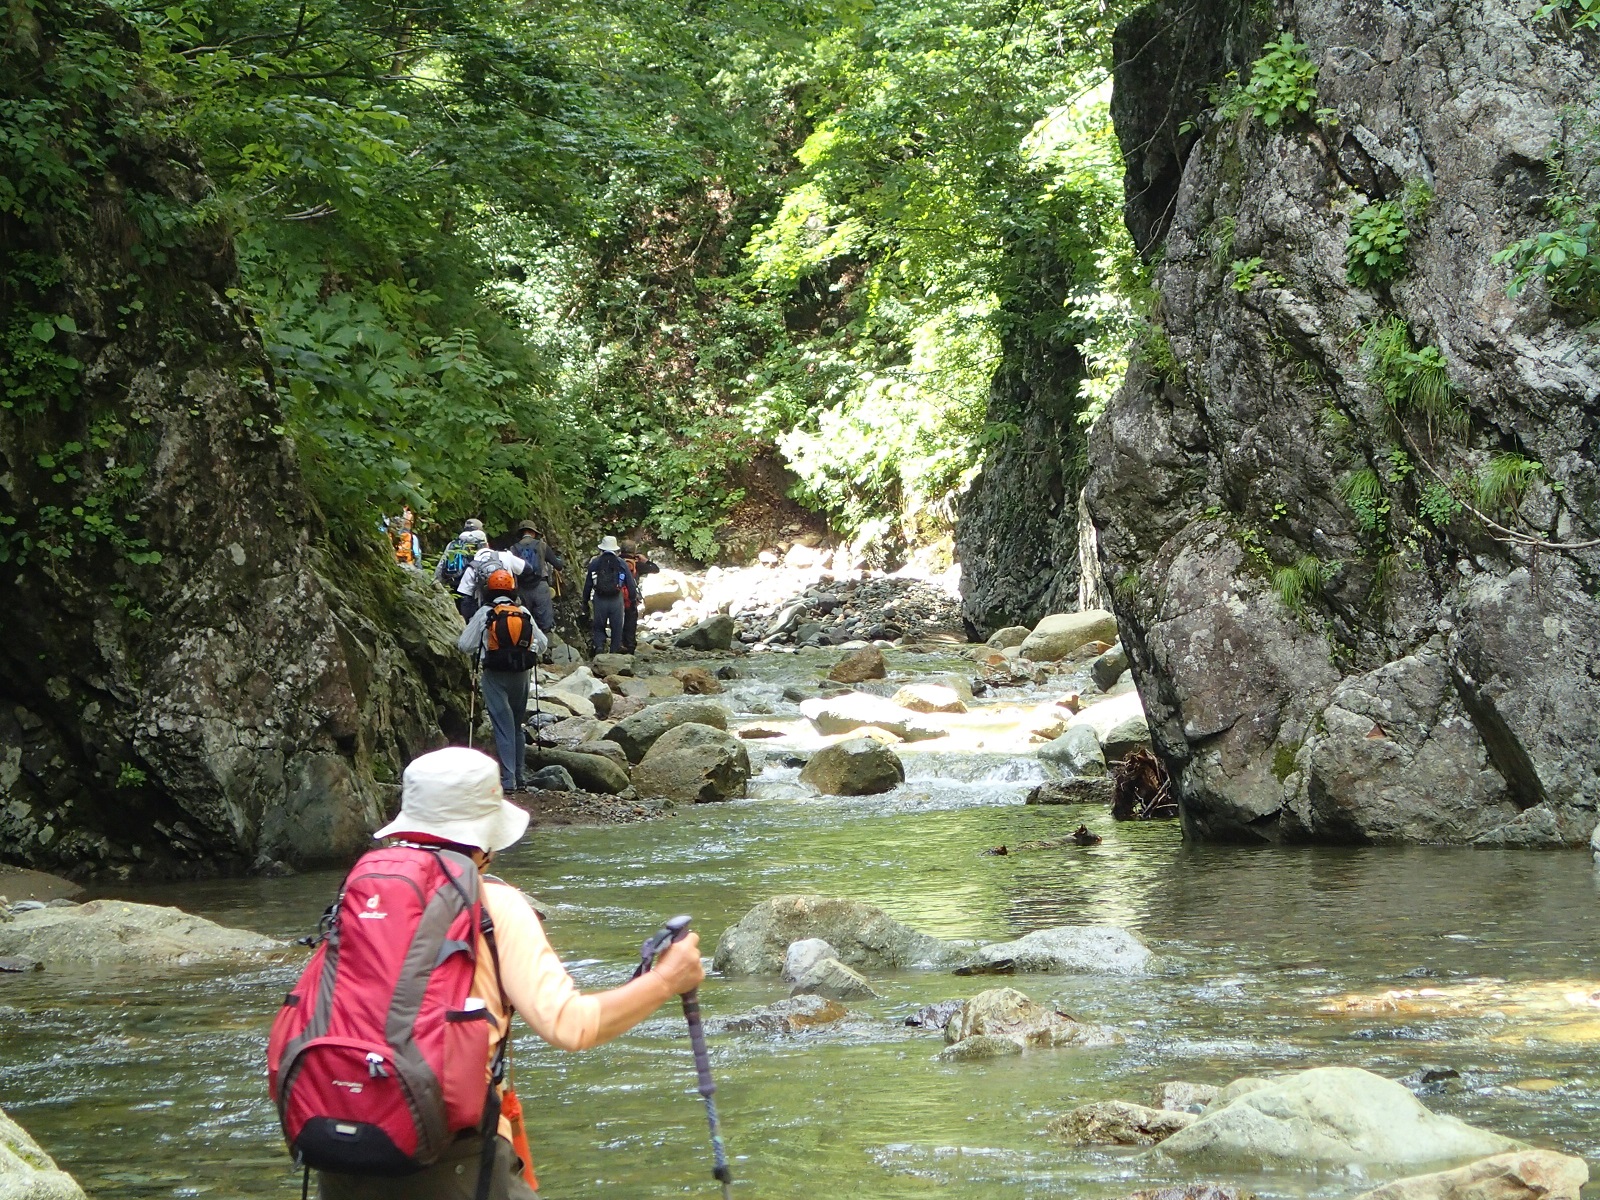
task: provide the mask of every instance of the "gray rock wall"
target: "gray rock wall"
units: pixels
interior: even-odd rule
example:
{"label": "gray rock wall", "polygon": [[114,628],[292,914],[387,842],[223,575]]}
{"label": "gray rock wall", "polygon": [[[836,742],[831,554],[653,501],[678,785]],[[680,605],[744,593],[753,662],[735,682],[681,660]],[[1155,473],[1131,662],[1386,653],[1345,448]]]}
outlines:
{"label": "gray rock wall", "polygon": [[[1494,253],[1550,223],[1541,198],[1553,188],[1544,160],[1599,115],[1600,41],[1533,16],[1534,3],[1298,0],[1257,21],[1241,6],[1148,5],[1119,29],[1115,118],[1129,168],[1128,224],[1155,264],[1156,323],[1182,369],[1158,372],[1147,354],[1092,435],[1088,503],[1098,531],[1101,561],[1159,751],[1173,769],[1191,833],[1231,839],[1581,845],[1596,824],[1600,776],[1600,551],[1539,547],[1540,538],[1572,544],[1599,536],[1600,349],[1593,329],[1550,305],[1539,286],[1512,300]],[[1249,116],[1228,120],[1207,109],[1206,88],[1249,63],[1281,24],[1310,47],[1323,119],[1307,114],[1274,129]],[[1425,416],[1411,400],[1388,406],[1362,349],[1367,329],[1393,316],[1406,323],[1414,349],[1439,348],[1462,428]],[[1350,215],[1360,204],[1422,193],[1434,198],[1413,227],[1403,276],[1363,288],[1345,275]],[[1518,501],[1489,513],[1510,537],[1463,511],[1439,520],[1423,514],[1441,479],[1462,496],[1497,456],[1512,453],[1543,464]],[[1313,565],[1298,605],[1281,571]],[[1262,260],[1241,289],[1232,263]],[[1579,179],[1594,195],[1600,179],[1577,158]]]}
{"label": "gray rock wall", "polygon": [[[122,146],[106,175],[92,182],[81,219],[64,216],[0,227],[0,257],[34,254],[62,264],[63,279],[27,302],[72,318],[78,332],[57,338],[84,366],[66,397],[0,409],[0,510],[10,552],[0,575],[0,859],[70,874],[188,875],[245,869],[265,860],[331,861],[355,854],[391,804],[403,762],[465,728],[467,670],[449,642],[458,619],[445,596],[395,568],[373,546],[332,550],[303,484],[256,338],[226,294],[235,281],[231,241],[218,224],[196,226],[151,262],[126,200],[153,198],[182,210],[207,188],[183,145]],[[97,507],[129,537],[145,539],[161,561],[139,565],[80,515]],[[116,114],[88,112],[83,120],[112,130]]]}

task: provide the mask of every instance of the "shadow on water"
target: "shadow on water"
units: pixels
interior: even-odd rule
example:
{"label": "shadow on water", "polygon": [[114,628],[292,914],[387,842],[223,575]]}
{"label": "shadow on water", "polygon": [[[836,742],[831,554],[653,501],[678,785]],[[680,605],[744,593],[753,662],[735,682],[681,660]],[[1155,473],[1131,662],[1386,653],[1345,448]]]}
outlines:
{"label": "shadow on water", "polygon": [[[1161,969],[1144,979],[1022,977],[1007,981],[1080,1017],[1118,1025],[1127,1041],[1108,1050],[1042,1052],[987,1064],[937,1064],[939,1038],[903,1028],[904,1017],[925,1003],[990,987],[996,979],[907,972],[878,980],[884,999],[853,1006],[860,1020],[784,1040],[737,1034],[712,1041],[725,1127],[742,1194],[768,1200],[831,1197],[1123,1196],[1130,1188],[1188,1181],[1188,1174],[1132,1151],[1065,1149],[1041,1133],[1048,1118],[1092,1098],[1142,1099],[1166,1078],[1221,1083],[1245,1074],[1341,1062],[1396,1076],[1426,1064],[1460,1070],[1461,1084],[1429,1105],[1536,1143],[1600,1157],[1600,1020],[1576,1020],[1564,993],[1600,990],[1595,874],[1586,854],[1416,849],[1227,848],[1184,845],[1174,824],[1116,825],[1104,809],[1023,807],[1033,763],[993,770],[978,758],[949,755],[890,797],[865,800],[770,798],[688,810],[669,820],[623,828],[540,828],[496,866],[548,909],[551,938],[587,988],[623,979],[641,939],[671,912],[693,912],[707,944],[757,901],[784,892],[817,892],[868,900],[913,926],[944,937],[1001,939],[1062,922],[1130,926],[1160,952]],[[58,972],[0,978],[0,1101],[97,1197],[290,1195],[297,1191],[264,1092],[263,1031],[297,969],[290,963],[237,970]],[[668,1197],[711,1190],[704,1128],[680,1021],[669,1014],[599,1051],[567,1056],[521,1036],[515,1061],[547,1196]],[[308,930],[337,887],[335,872],[120,892],[288,938]],[[1371,1183],[1346,1174],[1232,1177],[1269,1197],[1350,1196]],[[781,997],[777,982],[710,980],[702,1002],[713,1017]],[[1064,835],[1082,821],[1105,838],[1100,846],[984,856],[985,848]]]}

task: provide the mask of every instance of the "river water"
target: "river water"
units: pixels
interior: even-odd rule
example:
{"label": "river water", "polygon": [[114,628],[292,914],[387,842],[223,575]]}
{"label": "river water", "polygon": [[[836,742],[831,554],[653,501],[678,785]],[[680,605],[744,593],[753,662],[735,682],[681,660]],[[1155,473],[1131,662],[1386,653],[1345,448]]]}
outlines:
{"label": "river water", "polygon": [[[874,978],[883,1000],[853,1004],[850,1022],[796,1036],[722,1035],[711,1043],[720,1107],[740,1195],[768,1200],[826,1197],[1106,1197],[1190,1178],[1184,1170],[1137,1151],[1063,1148],[1042,1132],[1048,1119],[1090,1099],[1143,1100],[1163,1080],[1223,1083],[1244,1075],[1328,1064],[1358,1065],[1391,1076],[1442,1065],[1462,1073],[1430,1107],[1541,1144],[1600,1159],[1600,1006],[1600,929],[1595,872],[1585,853],[1412,849],[1241,848],[1185,845],[1175,823],[1118,825],[1100,808],[1026,808],[1020,802],[1039,765],[982,752],[916,749],[907,786],[885,798],[803,800],[782,766],[763,774],[754,798],[624,828],[538,828],[495,868],[542,903],[552,940],[584,987],[604,987],[626,976],[641,940],[672,912],[693,912],[709,952],[718,934],[759,900],[794,891],[866,900],[939,937],[1002,939],[1054,924],[1103,923],[1128,926],[1159,951],[1161,968],[1146,979],[1021,976],[1006,980],[918,971]],[[0,978],[0,1103],[97,1197],[290,1195],[298,1191],[264,1092],[264,1031],[297,969],[293,960],[263,967],[45,973]],[[612,1045],[574,1056],[551,1050],[523,1032],[515,1066],[544,1190],[551,1197],[662,1197],[713,1193],[705,1125],[680,1018],[667,1012]],[[1112,1049],[1043,1051],[988,1063],[938,1064],[941,1037],[902,1025],[920,1005],[1005,983],[1126,1035]],[[179,905],[217,920],[288,938],[308,930],[340,880],[330,873],[117,891],[126,898]],[[1268,1197],[1349,1196],[1372,1184],[1356,1175],[1283,1172],[1228,1177]],[[710,979],[701,994],[710,1017],[782,998],[781,983]],[[984,848],[1065,834],[1082,822],[1104,837],[1101,846],[984,856]],[[790,660],[756,668],[779,683],[810,668]]]}

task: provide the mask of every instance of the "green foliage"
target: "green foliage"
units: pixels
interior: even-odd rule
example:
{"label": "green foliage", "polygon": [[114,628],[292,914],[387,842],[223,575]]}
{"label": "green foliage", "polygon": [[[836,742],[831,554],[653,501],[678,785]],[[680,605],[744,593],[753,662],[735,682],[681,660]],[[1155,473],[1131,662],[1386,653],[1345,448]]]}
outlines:
{"label": "green foliage", "polygon": [[1493,456],[1478,471],[1473,481],[1473,497],[1476,507],[1487,513],[1514,512],[1530,484],[1543,475],[1543,464],[1514,453],[1501,453]]}
{"label": "green foliage", "polygon": [[1555,220],[1556,226],[1521,240],[1493,256],[1496,264],[1510,264],[1514,273],[1507,293],[1515,297],[1535,278],[1543,282],[1554,304],[1586,318],[1600,318],[1600,200],[1582,194],[1558,163],[1550,164],[1558,190],[1545,201],[1546,210]]}
{"label": "green foliage", "polygon": [[1264,260],[1258,256],[1247,259],[1234,260],[1230,266],[1230,285],[1234,291],[1242,294],[1250,291],[1258,279],[1272,287],[1283,287],[1286,281],[1282,275],[1264,267]]}
{"label": "green foliage", "polygon": [[1292,120],[1299,114],[1309,113],[1315,108],[1318,95],[1315,84],[1318,68],[1308,57],[1309,47],[1284,29],[1275,41],[1269,42],[1263,54],[1251,65],[1248,82],[1223,103],[1222,115],[1231,120],[1249,112],[1270,129]]}
{"label": "green foliage", "polygon": [[1437,480],[1430,480],[1423,486],[1418,503],[1418,514],[1437,529],[1443,530],[1461,514],[1463,506],[1449,487]]}
{"label": "green foliage", "polygon": [[1406,244],[1412,236],[1400,201],[1388,200],[1363,206],[1351,214],[1351,232],[1346,242],[1348,280],[1358,287],[1371,287],[1397,277],[1406,271]]}
{"label": "green foliage", "polygon": [[1303,612],[1306,602],[1320,594],[1333,570],[1333,565],[1324,563],[1314,556],[1308,555],[1300,558],[1293,565],[1277,569],[1273,575],[1273,587],[1278,597],[1285,607],[1297,614]]}
{"label": "green foliage", "polygon": [[1340,482],[1341,493],[1355,515],[1358,527],[1364,535],[1377,539],[1385,537],[1388,530],[1390,503],[1384,492],[1382,483],[1376,471],[1369,467],[1357,470],[1344,477]]}
{"label": "green foliage", "polygon": [[1160,324],[1149,323],[1131,353],[1151,374],[1166,382],[1181,386],[1186,378],[1185,368],[1176,355],[1164,328]]}
{"label": "green foliage", "polygon": [[1546,0],[1536,11],[1536,16],[1541,19],[1547,19],[1557,12],[1561,12],[1573,29],[1600,29],[1600,0]]}
{"label": "green foliage", "polygon": [[147,775],[140,767],[125,761],[120,764],[119,774],[114,787],[120,789],[135,788],[147,783]]}
{"label": "green foliage", "polygon": [[1379,389],[1389,409],[1399,417],[1418,412],[1433,426],[1458,436],[1466,430],[1467,415],[1448,379],[1447,363],[1437,347],[1430,346],[1414,349],[1409,328],[1397,315],[1375,321],[1366,331],[1362,349],[1370,382]]}

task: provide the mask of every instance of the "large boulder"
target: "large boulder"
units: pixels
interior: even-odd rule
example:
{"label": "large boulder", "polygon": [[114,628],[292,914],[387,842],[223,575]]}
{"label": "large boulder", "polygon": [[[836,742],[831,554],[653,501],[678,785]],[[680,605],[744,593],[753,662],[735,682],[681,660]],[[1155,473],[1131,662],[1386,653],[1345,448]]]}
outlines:
{"label": "large boulder", "polygon": [[1033,631],[1025,626],[1006,626],[994,632],[986,641],[985,646],[997,650],[1002,650],[1021,646]]}
{"label": "large boulder", "polygon": [[905,780],[904,766],[893,750],[870,737],[854,737],[824,748],[814,753],[800,772],[800,779],[825,794],[847,796],[874,795],[890,791]]}
{"label": "large boulder", "polygon": [[1119,761],[1134,749],[1151,746],[1151,738],[1140,696],[1134,691],[1089,705],[1071,718],[1067,730],[1087,729],[1095,735],[1101,746],[1105,759],[1112,762]]}
{"label": "large boulder", "polygon": [[[573,696],[579,697],[588,703],[593,716],[603,718],[610,714],[615,695],[604,681],[593,674],[587,666],[581,666],[548,687],[548,694],[558,698]],[[591,713],[581,713],[578,715],[591,715]]]}
{"label": "large boulder", "polygon": [[983,945],[969,960],[967,968],[982,968],[1006,963],[1017,973],[1087,973],[1137,975],[1148,973],[1152,952],[1129,931],[1114,926],[1061,926],[1036,931],[1012,941]]}
{"label": "large boulder", "polygon": [[674,644],[677,648],[704,651],[729,650],[738,629],[733,618],[725,614],[717,614],[707,618],[674,639]]}
{"label": "large boulder", "polygon": [[1081,1146],[1102,1145],[1146,1146],[1156,1144],[1193,1123],[1198,1117],[1187,1112],[1147,1107],[1126,1102],[1110,1100],[1083,1105],[1051,1121],[1047,1127],[1048,1132],[1071,1145]]}
{"label": "large boulder", "polygon": [[1036,1002],[1015,988],[997,988],[983,991],[968,999],[945,1027],[946,1045],[954,1045],[970,1038],[989,1037],[1008,1039],[1025,1048],[1047,1048],[1067,1046],[1094,1047],[1114,1044],[1118,1039],[1115,1032],[1106,1027],[1081,1023],[1069,1016]]}
{"label": "large boulder", "polygon": [[1585,1160],[1539,1148],[1488,1157],[1453,1170],[1400,1179],[1359,1195],[1355,1200],[1579,1200],[1580,1190],[1589,1180],[1589,1170]]}
{"label": "large boulder", "polygon": [[819,733],[830,735],[846,733],[865,726],[875,726],[889,731],[907,742],[938,738],[947,735],[945,731],[924,721],[916,714],[886,699],[864,693],[852,692],[841,696],[815,698],[804,701],[800,706],[801,712]]}
{"label": "large boulder", "polygon": [[1119,641],[1108,650],[1097,657],[1091,665],[1091,674],[1097,686],[1104,691],[1109,691],[1129,668],[1129,660],[1126,652]]}
{"label": "large boulder", "polygon": [[0,894],[14,903],[29,900],[44,902],[60,899],[74,900],[83,894],[85,889],[79,884],[58,875],[0,864]]}
{"label": "large boulder", "polygon": [[53,1160],[26,1131],[5,1113],[0,1110],[0,1200],[86,1200],[85,1193],[72,1176],[60,1170]]}
{"label": "large boulder", "polygon": [[838,684],[852,685],[876,679],[884,679],[887,674],[887,665],[881,651],[874,647],[868,646],[849,653],[832,667],[826,675],[829,680]]}
{"label": "large boulder", "polygon": [[640,590],[646,614],[666,612],[681,600],[698,599],[699,589],[692,579],[678,571],[664,569],[656,573],[644,576],[640,581]]}
{"label": "large boulder", "polygon": [[1020,645],[1021,656],[1036,662],[1053,662],[1067,657],[1092,642],[1116,642],[1118,635],[1116,616],[1104,610],[1092,610],[1084,612],[1056,614],[1044,617]]}
{"label": "large boulder", "polygon": [[950,965],[963,954],[961,948],[921,933],[894,920],[877,907],[863,902],[812,895],[783,895],[756,905],[718,940],[713,963],[715,970],[730,975],[780,976],[783,971],[786,953],[792,942],[819,937],[834,947],[839,961],[858,969],[871,970]]}
{"label": "large boulder", "polygon": [[34,958],[52,969],[59,966],[133,964],[152,967],[182,966],[247,957],[284,950],[283,944],[258,933],[223,926],[175,908],[111,900],[97,900],[69,907],[50,907],[18,913],[12,921],[0,924],[0,955]]}
{"label": "large boulder", "polygon": [[1162,1152],[1189,1163],[1314,1168],[1437,1166],[1463,1162],[1522,1149],[1520,1143],[1427,1110],[1404,1085],[1357,1068],[1326,1066],[1263,1082],[1226,1102],[1221,1095],[1197,1122],[1162,1143]]}
{"label": "large boulder", "polygon": [[591,793],[619,795],[632,785],[629,772],[606,756],[574,749],[560,749],[529,745],[525,754],[526,764],[535,771],[550,767],[560,767],[566,771],[579,789]]}
{"label": "large boulder", "polygon": [[692,723],[726,730],[729,718],[728,710],[721,704],[711,700],[683,698],[655,703],[613,725],[602,738],[614,742],[622,747],[631,763],[639,763],[650,748],[667,731],[680,725]]}
{"label": "large boulder", "polygon": [[743,741],[720,728],[696,723],[685,723],[673,727],[656,739],[633,772],[632,783],[641,795],[691,803],[716,802],[743,795],[750,775],[749,751]]}
{"label": "large boulder", "polygon": [[1107,773],[1106,757],[1100,743],[1100,739],[1091,725],[1085,723],[1076,725],[1070,724],[1059,736],[1042,746],[1037,751],[1039,758],[1063,768],[1075,776],[1092,777],[1104,777]]}

